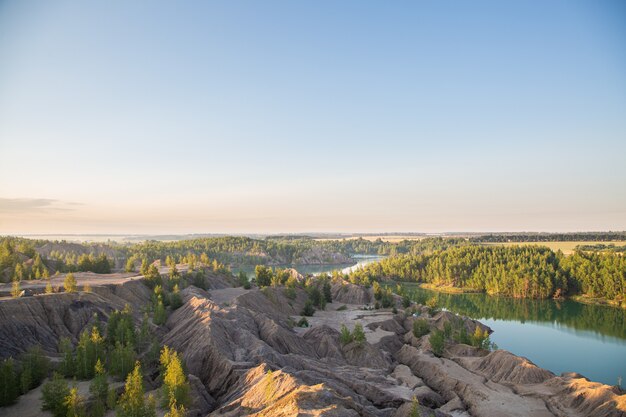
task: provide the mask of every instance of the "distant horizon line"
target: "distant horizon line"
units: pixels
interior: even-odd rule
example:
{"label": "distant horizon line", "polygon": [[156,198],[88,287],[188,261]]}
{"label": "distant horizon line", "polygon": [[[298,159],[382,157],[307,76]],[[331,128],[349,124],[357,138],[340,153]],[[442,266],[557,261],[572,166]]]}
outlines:
{"label": "distant horizon line", "polygon": [[412,231],[402,232],[398,231],[382,232],[304,232],[209,232],[183,233],[92,233],[85,232],[77,233],[0,233],[0,236],[12,236],[16,237],[39,236],[145,236],[246,236],[250,235],[271,236],[315,236],[328,235],[351,236],[382,236],[386,235],[407,236],[426,236],[449,235],[473,235],[496,234],[575,234],[580,233],[584,234],[599,233],[626,233],[626,230],[610,230],[583,230],[561,231],[536,231],[531,230],[517,231],[504,230],[498,231],[449,231],[427,232],[416,232]]}

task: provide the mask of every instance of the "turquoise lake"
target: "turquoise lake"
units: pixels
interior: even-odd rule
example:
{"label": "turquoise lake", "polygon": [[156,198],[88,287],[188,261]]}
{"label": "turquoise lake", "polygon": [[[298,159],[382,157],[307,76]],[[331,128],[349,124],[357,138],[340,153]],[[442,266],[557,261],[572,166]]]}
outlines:
{"label": "turquoise lake", "polygon": [[626,310],[605,306],[583,304],[570,300],[539,300],[517,299],[476,294],[447,294],[421,288],[414,284],[403,284],[415,301],[422,302],[432,297],[436,299],[439,307],[480,321],[491,328],[494,332],[490,338],[500,349],[504,349],[529,359],[537,365],[549,370],[558,375],[563,372],[577,372],[594,381],[615,385],[620,377],[626,379]]}

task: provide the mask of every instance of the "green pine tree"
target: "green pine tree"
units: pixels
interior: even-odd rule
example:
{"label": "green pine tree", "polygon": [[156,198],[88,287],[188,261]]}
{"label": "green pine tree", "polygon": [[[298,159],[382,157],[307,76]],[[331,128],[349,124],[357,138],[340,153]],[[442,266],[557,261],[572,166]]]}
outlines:
{"label": "green pine tree", "polygon": [[66,276],[64,280],[64,288],[66,292],[71,293],[76,292],[77,290],[77,282],[73,274],[74,273],[69,272]]}
{"label": "green pine tree", "polygon": [[119,417],[152,417],[156,414],[154,401],[149,399],[148,401],[144,398],[143,377],[141,371],[141,363],[137,361],[132,372],[127,376],[124,391],[118,402],[118,408],[116,414]]}
{"label": "green pine tree", "polygon": [[176,404],[183,406],[188,404],[189,400],[189,384],[183,369],[181,361],[177,352],[165,348],[163,349],[161,367],[165,369],[163,380],[162,405],[165,407],[169,405]]}
{"label": "green pine tree", "polygon": [[68,385],[64,378],[60,374],[55,372],[51,380],[45,384],[42,389],[42,411],[50,411],[54,417],[66,417],[68,413],[67,406],[65,402],[66,397],[71,393]]}

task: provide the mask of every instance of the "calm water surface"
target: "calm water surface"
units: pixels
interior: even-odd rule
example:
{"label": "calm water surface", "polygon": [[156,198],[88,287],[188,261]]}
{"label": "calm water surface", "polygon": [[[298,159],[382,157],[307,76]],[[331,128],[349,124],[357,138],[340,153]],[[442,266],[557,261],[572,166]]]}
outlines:
{"label": "calm water surface", "polygon": [[403,284],[415,301],[422,302],[431,297],[435,297],[440,307],[478,320],[494,330],[491,339],[498,347],[526,357],[539,366],[548,369],[558,375],[563,372],[577,372],[592,380],[612,385],[617,383],[620,376],[626,381],[626,310],[604,306],[588,305],[569,300],[558,301],[552,300],[523,300],[479,294],[446,294],[421,288],[414,284]]}
{"label": "calm water surface", "polygon": [[[346,264],[322,265],[297,265],[289,264],[272,266],[275,268],[294,268],[301,274],[305,276],[309,274],[314,275],[318,275],[322,273],[331,273],[332,271],[339,270],[343,273],[348,273],[354,270],[370,263],[375,262],[384,258],[383,256],[369,255],[353,255],[352,257],[356,263]],[[244,265],[242,266],[236,266],[232,268],[235,274],[239,273],[241,271],[245,272],[251,279],[255,274],[254,270],[256,266]]]}

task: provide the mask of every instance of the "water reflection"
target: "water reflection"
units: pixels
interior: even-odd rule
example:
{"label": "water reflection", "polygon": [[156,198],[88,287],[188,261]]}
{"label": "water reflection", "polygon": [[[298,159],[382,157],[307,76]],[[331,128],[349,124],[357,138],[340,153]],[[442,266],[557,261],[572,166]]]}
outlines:
{"label": "water reflection", "polygon": [[531,300],[489,296],[484,294],[445,294],[421,288],[414,284],[402,284],[415,301],[422,303],[434,296],[439,307],[479,320],[494,330],[491,338],[499,347],[528,358],[536,364],[557,374],[564,372],[578,372],[593,380],[612,385],[617,383],[618,377],[626,377],[626,310],[596,305],[588,305],[569,300]]}

